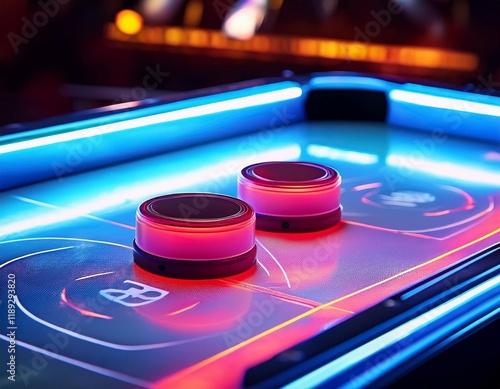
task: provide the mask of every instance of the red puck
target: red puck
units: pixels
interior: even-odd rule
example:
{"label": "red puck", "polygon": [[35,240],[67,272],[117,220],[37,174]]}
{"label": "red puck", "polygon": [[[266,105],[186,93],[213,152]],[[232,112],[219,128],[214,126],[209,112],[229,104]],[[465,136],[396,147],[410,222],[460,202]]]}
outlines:
{"label": "red puck", "polygon": [[341,214],[340,195],[341,177],[338,172],[330,167],[324,165],[302,162],[266,162],[248,166],[241,171],[238,181],[238,194],[240,198],[252,205],[257,215],[256,229],[271,231],[306,232],[322,230],[333,226],[339,222]]}
{"label": "red puck", "polygon": [[200,279],[225,277],[245,271],[254,265],[256,261],[255,230],[255,214],[251,206],[239,199],[223,195],[203,193],[186,193],[161,196],[147,200],[139,206],[136,216],[137,229],[134,244],[134,259],[136,264],[142,268],[153,273],[176,278]]}

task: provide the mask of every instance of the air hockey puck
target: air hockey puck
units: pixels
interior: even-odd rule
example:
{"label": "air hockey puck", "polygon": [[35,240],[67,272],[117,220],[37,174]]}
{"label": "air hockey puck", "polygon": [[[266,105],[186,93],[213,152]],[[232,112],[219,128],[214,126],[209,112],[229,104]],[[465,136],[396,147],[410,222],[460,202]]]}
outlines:
{"label": "air hockey puck", "polygon": [[134,261],[140,267],[152,273],[174,278],[197,279],[217,278],[234,275],[250,269],[256,263],[255,229],[255,214],[251,206],[239,199],[223,195],[203,193],[184,193],[167,195],[149,199],[139,206],[136,216],[136,237],[134,241]]}
{"label": "air hockey puck", "polygon": [[238,179],[238,193],[239,197],[250,204],[255,210],[257,219],[256,223],[257,229],[269,231],[306,232],[322,230],[333,226],[339,222],[341,216],[340,191],[341,177],[337,171],[327,166],[303,162],[266,162],[250,165],[242,170]]}

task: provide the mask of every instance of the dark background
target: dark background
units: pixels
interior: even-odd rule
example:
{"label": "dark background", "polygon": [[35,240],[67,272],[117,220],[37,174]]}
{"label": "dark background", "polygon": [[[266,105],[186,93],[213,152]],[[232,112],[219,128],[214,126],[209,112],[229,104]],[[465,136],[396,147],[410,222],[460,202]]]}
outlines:
{"label": "dark background", "polygon": [[[132,94],[133,88],[141,86],[148,66],[169,74],[153,89],[146,91],[149,96],[196,89],[261,77],[280,76],[284,70],[290,70],[297,74],[305,74],[318,71],[358,71],[399,76],[415,81],[440,82],[471,90],[481,87],[484,93],[493,93],[500,85],[500,0],[402,0],[406,11],[393,16],[390,23],[373,38],[374,43],[451,48],[478,53],[480,60],[479,68],[467,73],[454,71],[404,68],[351,61],[292,58],[229,58],[201,50],[177,50],[166,47],[143,47],[112,42],[104,36],[105,24],[113,21],[116,13],[123,8],[135,8],[138,1],[70,0],[0,0],[0,126],[12,123],[31,121],[71,112],[143,98],[145,92]],[[387,8],[389,0],[339,0],[331,14],[320,11],[322,0],[284,0],[281,10],[274,23],[264,23],[262,32],[268,34],[324,37],[351,41],[355,39],[356,27],[362,28],[373,19],[373,13]],[[236,0],[204,0],[204,12],[199,28],[219,29],[222,23],[220,13],[221,5],[229,10]],[[57,4],[58,10],[29,38],[23,38],[23,29],[48,3]],[[182,25],[183,4],[168,25]]]}

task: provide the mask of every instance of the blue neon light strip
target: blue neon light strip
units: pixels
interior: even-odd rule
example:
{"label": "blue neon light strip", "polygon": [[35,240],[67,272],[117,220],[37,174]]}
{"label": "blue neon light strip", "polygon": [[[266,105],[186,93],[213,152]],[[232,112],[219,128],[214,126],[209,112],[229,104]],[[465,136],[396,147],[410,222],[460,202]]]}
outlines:
{"label": "blue neon light strip", "polygon": [[133,129],[150,125],[166,123],[178,120],[199,117],[217,113],[257,106],[289,100],[297,98],[302,95],[302,89],[299,87],[290,87],[283,89],[275,90],[267,92],[210,103],[158,114],[120,121],[108,124],[90,127],[83,129],[51,135],[7,144],[0,146],[0,154],[44,146],[69,141]]}
{"label": "blue neon light strip", "polygon": [[315,387],[327,383],[331,378],[394,344],[404,338],[407,338],[413,334],[446,315],[463,305],[500,286],[500,274],[455,298],[417,317],[365,344],[351,351],[306,375],[283,387],[289,389],[299,389]]}
{"label": "blue neon light strip", "polygon": [[[427,107],[437,108],[476,114],[498,117],[500,117],[500,106],[471,100],[472,99],[467,100],[456,98],[439,96],[426,93],[422,93],[396,89],[389,92],[390,99],[401,102]],[[482,96],[482,99],[489,97],[487,96]],[[500,99],[494,99],[498,102]],[[475,97],[477,95],[471,95]],[[493,101],[493,97],[490,99]]]}
{"label": "blue neon light strip", "polygon": [[[460,333],[457,329],[473,321],[477,326],[482,322],[475,319],[485,317],[485,310],[487,316],[495,317],[500,313],[498,292],[497,297],[492,299],[485,303],[477,305],[473,304],[468,304],[467,309],[463,310],[462,314],[459,318],[450,320],[441,320],[439,325],[434,327],[432,332],[421,337],[414,342],[407,338],[410,346],[402,349],[383,361],[363,371],[354,378],[343,384],[338,386],[338,389],[361,389],[372,383],[392,370],[394,370],[395,366],[400,366],[404,363],[410,366],[426,352],[442,350],[444,346],[453,340]],[[375,361],[377,357],[384,354],[388,349],[377,355],[371,361]]]}
{"label": "blue neon light strip", "polygon": [[310,79],[310,85],[315,89],[327,88],[330,89],[343,89],[348,88],[381,91],[387,91],[397,86],[397,84],[383,80],[375,78],[359,76],[320,76]]}
{"label": "blue neon light strip", "polygon": [[388,109],[386,122],[392,125],[421,130],[433,134],[438,133],[442,135],[446,134],[484,140],[500,145],[500,98],[490,95],[485,95],[412,84],[404,84],[391,90],[388,94]]}

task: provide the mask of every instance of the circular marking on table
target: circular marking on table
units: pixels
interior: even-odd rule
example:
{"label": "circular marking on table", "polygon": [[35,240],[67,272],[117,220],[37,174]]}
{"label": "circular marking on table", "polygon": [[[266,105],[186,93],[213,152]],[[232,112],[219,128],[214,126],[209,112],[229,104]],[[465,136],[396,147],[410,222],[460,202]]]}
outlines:
{"label": "circular marking on table", "polygon": [[[171,279],[153,275],[135,266],[132,257],[132,248],[117,243],[75,238],[33,238],[2,242],[2,252],[8,259],[0,271],[16,274],[16,282],[23,287],[18,288],[18,320],[30,319],[47,328],[59,331],[80,340],[114,349],[125,350],[143,350],[174,346],[201,340],[238,325],[238,321],[251,307],[252,295],[250,291],[213,280],[205,281],[188,281]],[[36,346],[39,342],[35,332],[25,334],[24,340]]]}
{"label": "circular marking on table", "polygon": [[346,192],[343,203],[345,221],[359,223],[378,228],[400,232],[414,233],[440,239],[454,235],[482,216],[490,212],[493,208],[492,199],[479,193],[468,191],[456,186],[439,184],[414,180],[408,180],[390,185],[384,180],[377,181],[366,179],[349,179],[344,181],[344,188]]}

